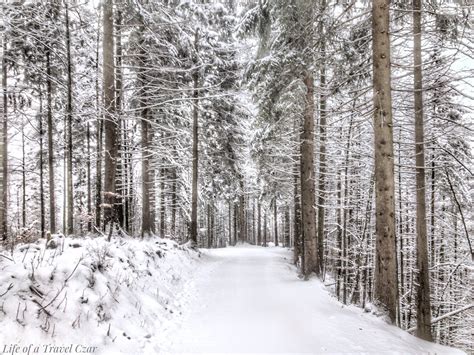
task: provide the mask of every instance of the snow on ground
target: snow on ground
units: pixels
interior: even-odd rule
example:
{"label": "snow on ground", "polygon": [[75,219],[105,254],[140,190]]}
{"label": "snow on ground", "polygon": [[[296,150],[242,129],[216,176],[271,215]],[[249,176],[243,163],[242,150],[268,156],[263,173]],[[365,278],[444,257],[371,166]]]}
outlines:
{"label": "snow on ground", "polygon": [[[197,252],[168,240],[156,238],[147,240],[115,239],[109,243],[103,238],[89,238],[73,239],[56,237],[46,249],[45,241],[17,246],[11,259],[0,257],[0,354],[52,354],[57,353],[80,354],[253,353],[284,353],[459,354],[463,352],[422,341],[355,307],[342,307],[317,280],[300,281],[292,264],[290,252],[282,248],[245,246]],[[2,255],[11,257],[4,249]]]}
{"label": "snow on ground", "polygon": [[420,340],[396,327],[387,324],[380,318],[352,306],[342,306],[325,288],[318,280],[300,281],[292,264],[290,252],[282,248],[265,248],[248,246],[202,251],[210,261],[197,275],[184,296],[190,299],[186,312],[166,326],[166,330],[152,338],[145,350],[146,354],[165,353],[288,353],[424,354],[464,354],[460,351]]}
{"label": "snow on ground", "polygon": [[2,249],[1,254],[14,259],[0,258],[0,345],[0,354],[17,353],[44,354],[51,353],[94,354],[141,353],[144,345],[162,326],[169,319],[179,314],[182,307],[174,296],[180,293],[201,261],[199,253],[169,240],[157,238],[142,240],[116,238],[109,243],[103,238],[86,238],[76,239],[55,237],[45,249],[45,239],[36,243],[17,246],[12,255]]}

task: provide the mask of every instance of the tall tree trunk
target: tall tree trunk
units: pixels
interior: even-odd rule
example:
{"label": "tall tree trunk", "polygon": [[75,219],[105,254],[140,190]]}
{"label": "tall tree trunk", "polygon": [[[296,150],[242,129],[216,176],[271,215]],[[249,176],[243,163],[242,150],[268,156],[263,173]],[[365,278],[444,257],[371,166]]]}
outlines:
{"label": "tall tree trunk", "polygon": [[375,176],[376,186],[375,190],[376,204],[376,249],[375,272],[375,301],[385,307],[392,322],[396,322],[398,303],[398,297],[395,219],[393,143],[392,103],[391,96],[391,74],[390,57],[389,16],[390,0],[373,0],[372,12],[373,48],[373,76],[374,130]]}
{"label": "tall tree trunk", "polygon": [[[147,105],[145,82],[146,78],[144,73],[140,73],[139,81],[142,88],[140,98],[141,106],[141,150],[142,160],[141,158],[142,170],[142,207],[141,234],[142,238],[148,236],[152,231],[152,224],[150,204],[150,179],[151,181],[150,172],[150,162],[149,139],[149,131],[150,127],[149,120],[149,115]],[[146,55],[143,51],[141,55]]]}
{"label": "tall tree trunk", "polygon": [[53,132],[54,128],[53,123],[53,119],[52,84],[51,73],[50,51],[47,49],[46,56],[46,71],[47,101],[47,118],[48,140],[48,161],[49,195],[49,229],[51,234],[56,233],[56,212],[55,189],[54,147]]}
{"label": "tall tree trunk", "polygon": [[414,102],[415,124],[416,177],[416,199],[417,203],[416,214],[417,246],[416,250],[417,256],[418,281],[417,298],[417,326],[416,335],[424,340],[433,341],[431,330],[431,310],[428,255],[428,247],[426,217],[425,174],[424,141],[423,93],[423,88],[421,40],[421,0],[413,0],[413,21],[414,43],[413,50],[414,54]]}
{"label": "tall tree trunk", "polygon": [[[322,273],[324,271],[324,242],[325,238],[324,234],[325,224],[325,207],[326,185],[325,181],[326,177],[326,128],[327,124],[326,111],[327,102],[326,97],[326,69],[325,60],[326,46],[324,38],[321,42],[321,51],[322,61],[320,69],[320,84],[321,90],[319,108],[320,117],[319,130],[319,137],[320,141],[319,152],[319,167],[318,190],[317,230],[317,234],[319,259],[319,267]],[[324,28],[323,20],[320,20],[319,29],[321,34],[323,34]],[[325,12],[326,0],[322,0],[322,11]]]}
{"label": "tall tree trunk", "polygon": [[73,150],[72,137],[72,121],[73,117],[72,96],[72,69],[71,46],[70,26],[69,19],[69,0],[65,0],[65,15],[66,37],[67,74],[67,101],[66,105],[67,139],[66,162],[67,160],[66,175],[66,187],[67,203],[66,232],[68,236],[74,233],[74,221],[73,217],[74,205],[73,185],[72,162]]}
{"label": "tall tree trunk", "polygon": [[[197,69],[192,73],[193,81],[193,112],[192,135],[192,185],[191,208],[191,232],[190,239],[193,246],[197,246],[197,224],[198,192],[198,165],[199,161],[198,150],[198,127],[199,105],[199,93],[198,89],[199,79],[199,74]],[[195,53],[194,63],[197,64],[197,53],[199,49],[198,45],[199,41],[199,32],[197,28],[195,31],[194,47]]]}
{"label": "tall tree trunk", "polygon": [[26,227],[26,163],[25,142],[25,138],[24,125],[22,121],[22,126],[21,130],[22,136],[22,216],[21,220],[22,220],[21,226],[24,230]]}
{"label": "tall tree trunk", "polygon": [[104,0],[103,7],[104,11],[103,16],[103,83],[104,105],[104,130],[105,136],[104,169],[105,173],[104,180],[104,229],[115,220],[115,187],[117,156],[117,124],[115,116],[115,102],[114,57],[114,27],[113,0]]}
{"label": "tall tree trunk", "polygon": [[99,76],[99,58],[100,36],[100,31],[97,32],[96,47],[96,69],[95,95],[96,105],[96,114],[97,118],[96,125],[96,169],[95,192],[95,226],[98,230],[101,228],[102,196],[102,161],[103,139],[103,121],[101,112],[100,101]]}
{"label": "tall tree trunk", "polygon": [[173,167],[171,171],[172,171],[171,178],[172,179],[171,186],[171,235],[174,239],[175,236],[176,226],[176,221],[177,199],[177,190],[176,192],[177,180],[176,167]]}
{"label": "tall tree trunk", "polygon": [[246,217],[245,219],[246,201],[244,191],[244,185],[243,176],[240,176],[239,181],[240,186],[239,207],[239,239],[242,243],[247,241],[246,228]]}
{"label": "tall tree trunk", "polygon": [[238,222],[237,224],[238,218],[238,204],[236,203],[234,203],[233,219],[234,229],[233,227],[234,232],[233,243],[232,245],[236,245],[238,238]]}
{"label": "tall tree trunk", "polygon": [[91,183],[92,179],[91,174],[91,142],[90,135],[91,137],[90,129],[90,125],[88,121],[87,124],[86,132],[87,156],[86,166],[87,178],[87,221],[88,219],[87,227],[87,231],[91,233],[92,227],[92,187]]}
{"label": "tall tree trunk", "polygon": [[1,237],[4,242],[7,240],[8,234],[7,212],[8,206],[8,99],[7,78],[8,74],[6,54],[7,50],[7,42],[5,32],[2,37],[2,89],[3,94],[2,103],[2,117],[1,128],[2,130],[0,140],[0,156],[2,168],[0,176],[2,180],[0,186],[1,201],[0,212],[0,233]]}
{"label": "tall tree trunk", "polygon": [[40,201],[40,237],[45,239],[45,212],[44,191],[44,177],[43,172],[44,168],[43,149],[43,113],[42,96],[42,92],[40,92],[40,110],[38,115],[39,131],[39,165]]}
{"label": "tall tree trunk", "polygon": [[165,185],[166,170],[163,166],[160,170],[161,179],[160,184],[160,235],[163,239],[164,238],[166,234],[166,209],[165,202],[166,204]]}
{"label": "tall tree trunk", "polygon": [[[295,162],[293,172],[294,183],[293,181],[294,189],[293,193],[294,219],[294,225],[293,230],[294,238],[294,264],[298,264],[302,251],[302,246],[301,223],[301,207],[299,189],[299,169],[298,162],[299,158],[296,154],[294,158]],[[299,125],[296,126],[299,128]],[[298,142],[299,143],[299,138]]]}
{"label": "tall tree trunk", "polygon": [[122,136],[121,131],[124,130],[124,123],[122,119],[123,84],[122,81],[122,37],[121,33],[122,23],[122,12],[117,8],[114,20],[115,36],[115,112],[118,120],[117,127],[117,150],[116,173],[116,177],[115,181],[116,187],[115,205],[114,209],[115,217],[120,227],[124,227],[125,220],[124,207],[126,195],[126,183],[125,179],[126,173],[126,155],[125,150],[122,144]]}
{"label": "tall tree trunk", "polygon": [[277,210],[277,200],[275,196],[274,201],[274,236],[275,246],[279,246],[278,237],[278,227]]}
{"label": "tall tree trunk", "polygon": [[306,99],[303,119],[304,117],[303,129],[301,133],[301,154],[300,158],[301,180],[301,198],[302,220],[302,231],[304,247],[304,263],[302,269],[304,277],[308,277],[313,271],[319,276],[319,265],[317,247],[315,204],[314,167],[314,87],[313,76],[309,71],[305,73],[304,82],[306,89]]}

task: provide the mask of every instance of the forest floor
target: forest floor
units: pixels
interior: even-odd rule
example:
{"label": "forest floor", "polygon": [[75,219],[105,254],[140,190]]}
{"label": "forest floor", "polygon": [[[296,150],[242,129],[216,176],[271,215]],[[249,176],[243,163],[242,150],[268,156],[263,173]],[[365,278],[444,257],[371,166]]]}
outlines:
{"label": "forest floor", "polygon": [[389,325],[381,318],[352,306],[344,306],[333,297],[322,283],[315,279],[304,281],[299,280],[295,269],[291,262],[291,252],[282,248],[264,248],[244,245],[222,249],[203,251],[205,259],[209,260],[194,276],[180,296],[184,308],[180,316],[169,321],[164,330],[150,339],[144,350],[148,353],[303,353],[427,354],[461,354],[464,352],[420,340],[396,327]]}

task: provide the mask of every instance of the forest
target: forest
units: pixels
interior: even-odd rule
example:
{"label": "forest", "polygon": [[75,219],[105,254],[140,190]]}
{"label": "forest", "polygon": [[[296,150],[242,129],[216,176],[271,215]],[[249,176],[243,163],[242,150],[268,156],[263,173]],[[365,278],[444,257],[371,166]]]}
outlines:
{"label": "forest", "polygon": [[[423,340],[474,353],[474,304],[473,197],[474,37],[473,2],[467,0],[3,0],[1,21],[0,228],[0,321],[7,330],[9,318],[20,330],[37,321],[41,334],[54,338],[62,318],[58,310],[73,302],[72,289],[88,268],[104,276],[113,302],[119,303],[118,288],[123,280],[116,276],[117,290],[109,288],[111,271],[124,259],[145,263],[150,276],[158,271],[136,254],[173,255],[176,276],[163,275],[163,283],[192,276],[192,268],[206,270],[205,259],[229,256],[231,263],[262,263],[285,259],[300,283],[320,282],[344,309],[371,314]],[[114,343],[112,317],[102,303],[93,309],[103,332]],[[52,286],[53,276],[66,264],[59,287]],[[88,292],[101,282],[98,276],[88,280]],[[74,318],[65,327],[76,329],[81,322]],[[133,274],[134,282],[146,283],[140,274]],[[85,264],[87,249],[93,265]],[[92,251],[85,247],[100,242]],[[82,307],[78,318],[85,322]],[[86,298],[81,288],[81,305]]]}

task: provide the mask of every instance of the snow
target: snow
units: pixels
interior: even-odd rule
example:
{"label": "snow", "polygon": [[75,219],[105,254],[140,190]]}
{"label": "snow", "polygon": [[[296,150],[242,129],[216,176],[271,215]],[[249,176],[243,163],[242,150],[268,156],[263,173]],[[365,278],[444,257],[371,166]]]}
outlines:
{"label": "snow", "polygon": [[75,239],[56,236],[47,244],[54,248],[45,248],[46,240],[40,240],[36,243],[17,246],[11,256],[4,249],[1,253],[13,259],[0,258],[0,296],[12,283],[12,288],[0,298],[0,353],[15,353],[17,348],[22,353],[31,346],[30,354],[58,353],[62,349],[64,353],[107,354],[140,353],[147,340],[168,320],[180,312],[180,305],[174,297],[183,289],[201,260],[200,253],[172,241],[155,237],[146,240],[115,238],[109,243],[104,237]]}
{"label": "snow", "polygon": [[318,280],[302,281],[291,263],[291,252],[284,248],[272,247],[265,248],[245,245],[220,249],[196,251],[166,239],[150,238],[146,240],[115,238],[110,243],[103,238],[63,238],[55,236],[47,249],[45,240],[17,246],[12,254],[2,251],[3,256],[14,259],[0,258],[0,352],[7,354],[19,353],[126,354],[210,353],[343,353],[464,354],[459,351],[422,341],[395,327],[387,324],[380,318],[354,307],[341,306]]}
{"label": "snow", "polygon": [[153,354],[160,351],[166,353],[359,353],[384,354],[464,354],[461,351],[420,340],[400,329],[387,323],[382,319],[353,306],[344,306],[331,296],[320,281],[313,279],[309,281],[300,281],[292,264],[290,251],[280,248],[266,248],[247,246],[203,251],[206,259],[210,261],[195,277],[191,290],[187,291],[186,297],[190,298],[188,308],[179,321],[171,326],[146,348],[146,353]]}

